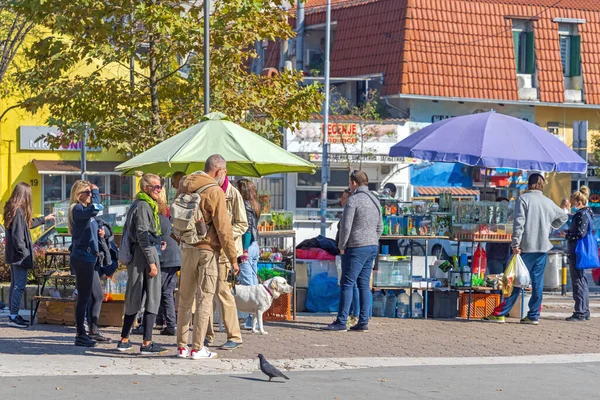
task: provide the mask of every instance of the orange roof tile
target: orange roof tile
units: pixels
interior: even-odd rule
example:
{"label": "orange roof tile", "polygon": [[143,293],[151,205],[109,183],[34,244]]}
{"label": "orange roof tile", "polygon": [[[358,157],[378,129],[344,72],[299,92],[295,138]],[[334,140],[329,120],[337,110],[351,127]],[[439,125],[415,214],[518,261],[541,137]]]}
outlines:
{"label": "orange roof tile", "polygon": [[[553,18],[585,18],[587,23],[579,25],[586,103],[600,104],[600,45],[597,38],[600,33],[600,0],[562,0],[558,5],[556,0],[332,0],[332,18],[337,24],[331,59],[331,72],[333,76],[353,76],[382,72],[384,76],[383,96],[397,93],[449,97],[486,98],[501,100],[518,100],[518,94],[511,20],[505,17],[536,17],[533,22],[540,100],[548,102],[564,102],[564,81],[560,56],[557,23],[553,22]],[[307,0],[305,25],[317,24],[325,21],[325,0]]]}

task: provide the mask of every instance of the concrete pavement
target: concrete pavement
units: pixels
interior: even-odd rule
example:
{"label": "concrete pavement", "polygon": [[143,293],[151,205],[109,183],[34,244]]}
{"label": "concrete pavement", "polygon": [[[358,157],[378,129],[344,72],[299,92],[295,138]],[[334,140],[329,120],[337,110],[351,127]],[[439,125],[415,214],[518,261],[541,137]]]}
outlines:
{"label": "concrete pavement", "polygon": [[598,398],[599,386],[600,363],[585,364],[497,365],[461,366],[393,367],[352,370],[297,372],[288,372],[289,381],[267,382],[265,376],[258,372],[251,374],[232,373],[226,376],[192,376],[182,373],[177,375],[135,376],[73,376],[0,378],[3,399],[11,400],[49,398],[54,399],[83,399],[90,400],[154,398],[266,399],[415,399],[588,399]]}

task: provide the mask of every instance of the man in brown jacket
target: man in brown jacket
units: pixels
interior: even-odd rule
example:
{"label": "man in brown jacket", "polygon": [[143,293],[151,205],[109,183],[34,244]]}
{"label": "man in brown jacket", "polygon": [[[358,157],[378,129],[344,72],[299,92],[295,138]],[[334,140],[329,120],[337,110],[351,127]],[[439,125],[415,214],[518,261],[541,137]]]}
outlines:
{"label": "man in brown jacket", "polygon": [[[207,188],[201,193],[201,206],[204,219],[209,229],[206,237],[200,244],[193,246],[182,243],[182,261],[180,282],[177,337],[178,347],[178,357],[185,358],[189,356],[193,359],[215,358],[217,354],[209,351],[204,345],[204,341],[208,326],[210,316],[213,311],[213,299],[216,291],[219,272],[219,258],[222,250],[234,270],[238,273],[237,254],[230,219],[227,209],[224,193],[214,178],[203,172],[196,172],[185,177],[180,187],[186,192],[190,193],[209,185],[214,185]],[[188,340],[193,304],[195,296],[198,300],[194,323],[193,342],[191,353],[188,347]]]}
{"label": "man in brown jacket", "polygon": [[[229,215],[231,219],[233,237],[235,242],[237,255],[239,256],[243,255],[242,236],[248,229],[248,224],[244,201],[241,195],[234,185],[229,182],[227,177],[226,162],[222,156],[215,154],[207,159],[204,170],[206,174],[215,178],[223,190],[225,194],[227,209]],[[227,279],[228,273],[231,269],[231,265],[226,255],[222,253],[219,262],[219,276],[216,295],[221,306],[220,311],[227,335],[227,342],[220,347],[222,350],[232,350],[238,347],[242,344],[242,340],[235,299],[231,292],[231,288]],[[212,315],[209,321],[208,330],[204,344],[207,347],[215,338]]]}

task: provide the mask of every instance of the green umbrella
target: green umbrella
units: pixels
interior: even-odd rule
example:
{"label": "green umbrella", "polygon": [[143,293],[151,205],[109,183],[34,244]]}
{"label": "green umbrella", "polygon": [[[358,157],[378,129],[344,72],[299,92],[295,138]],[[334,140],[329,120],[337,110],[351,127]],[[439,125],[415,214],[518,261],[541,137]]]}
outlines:
{"label": "green umbrella", "polygon": [[316,169],[315,165],[293,154],[252,132],[230,121],[228,117],[221,113],[214,112],[204,116],[199,124],[193,126],[129,160],[117,166],[114,170],[130,175],[138,171],[157,174],[161,176],[168,176],[177,171],[189,173],[203,169],[205,161],[208,157],[216,153],[222,155],[227,162],[228,175],[256,177],[279,173],[299,172],[304,173],[314,173]]}

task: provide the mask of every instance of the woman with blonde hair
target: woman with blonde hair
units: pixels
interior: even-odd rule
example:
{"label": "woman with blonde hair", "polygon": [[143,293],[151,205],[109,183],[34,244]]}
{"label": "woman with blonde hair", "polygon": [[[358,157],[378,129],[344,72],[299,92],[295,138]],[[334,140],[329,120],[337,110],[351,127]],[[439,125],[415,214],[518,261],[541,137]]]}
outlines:
{"label": "woman with blonde hair", "polygon": [[152,342],[152,330],[155,324],[161,297],[161,277],[159,253],[165,250],[167,244],[162,242],[159,206],[158,200],[163,189],[160,177],[154,174],[144,174],[139,172],[135,174],[139,179],[139,190],[133,203],[128,210],[126,220],[128,231],[123,233],[129,235],[133,257],[131,261],[127,266],[128,277],[125,300],[125,313],[120,342],[117,347],[117,351],[127,351],[134,348],[128,339],[137,314],[144,306],[143,325],[143,342],[140,348],[141,355],[155,355],[164,353],[168,350]]}
{"label": "woman with blonde hair", "polygon": [[[95,347],[98,342],[111,342],[99,332],[98,320],[103,299],[103,292],[98,272],[100,251],[99,242],[99,226],[95,218],[103,208],[98,187],[85,180],[78,180],[73,185],[71,189],[68,217],[68,225],[72,238],[70,262],[76,278],[77,297],[76,310],[76,317],[77,333],[74,345],[86,347]],[[85,327],[85,319],[88,306],[90,310],[88,323],[90,332],[88,336]]]}
{"label": "woman with blonde hair", "polygon": [[18,314],[23,295],[27,282],[28,270],[34,268],[32,240],[30,230],[41,225],[46,221],[55,218],[52,214],[45,217],[32,218],[32,189],[27,183],[21,182],[16,185],[10,197],[4,207],[4,220],[6,231],[5,263],[11,265],[9,297],[9,307],[10,313],[8,325],[13,327],[26,328],[30,323]]}
{"label": "woman with blonde hair", "polygon": [[592,234],[589,228],[592,223],[593,217],[593,211],[586,205],[588,204],[589,190],[586,186],[582,186],[579,190],[574,192],[571,197],[571,205],[578,209],[574,215],[566,237],[568,245],[569,268],[571,277],[573,292],[573,298],[575,302],[573,315],[565,319],[571,322],[585,321],[590,319],[589,301],[589,289],[585,271],[576,268],[576,251],[577,241],[583,238],[588,234]]}

